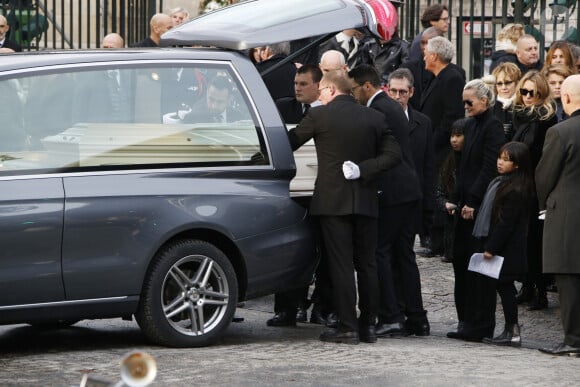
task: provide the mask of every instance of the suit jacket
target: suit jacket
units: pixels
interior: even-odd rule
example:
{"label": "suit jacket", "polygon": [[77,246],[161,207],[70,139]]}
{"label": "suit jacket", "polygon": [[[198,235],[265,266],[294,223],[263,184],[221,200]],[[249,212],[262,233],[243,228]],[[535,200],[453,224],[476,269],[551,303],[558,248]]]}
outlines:
{"label": "suit jacket", "polygon": [[580,202],[577,197],[580,190],[580,154],[578,150],[580,143],[580,110],[577,110],[567,119],[549,129],[546,136],[542,156],[535,173],[537,194],[540,209],[546,209],[543,238],[543,271],[547,273],[580,273],[580,240],[576,231],[580,229]]}
{"label": "suit jacket", "polygon": [[447,156],[450,150],[449,137],[450,129],[454,121],[465,116],[462,99],[465,82],[455,67],[448,65],[440,71],[438,75],[434,77],[427,89],[423,91],[419,110],[431,119],[434,135],[434,144],[436,165],[439,167]]}
{"label": "suit jacket", "polygon": [[281,54],[277,54],[266,60],[257,64],[256,67],[262,76],[268,90],[274,100],[285,97],[292,97],[295,95],[294,86],[294,80],[296,72],[296,65],[292,62],[286,63],[280,67],[264,76],[262,74],[263,72],[277,64],[287,57]]}
{"label": "suit jacket", "polygon": [[[401,151],[395,139],[384,126],[384,116],[380,113],[358,104],[351,95],[338,95],[328,104],[310,110],[297,127],[288,132],[289,140],[294,151],[310,139],[314,138],[318,162],[318,172],[310,209],[312,215],[363,215],[376,218],[378,214],[377,179],[380,173],[398,164],[401,158]],[[343,174],[342,165],[347,159],[359,165],[361,177],[355,180],[346,180]]]}
{"label": "suit jacket", "polygon": [[276,101],[276,105],[283,119],[286,124],[297,124],[301,121],[304,116],[303,110],[303,106],[301,102],[297,101],[295,97],[290,98],[288,97],[286,98],[279,99]]}
{"label": "suit jacket", "polygon": [[383,91],[375,96],[370,105],[370,107],[382,113],[384,117],[384,124],[387,129],[391,131],[399,144],[402,154],[402,158],[401,163],[385,172],[381,174],[378,185],[379,193],[379,206],[391,206],[419,200],[422,197],[419,180],[415,170],[409,139],[409,123],[400,104],[388,96]]}
{"label": "suit jacket", "polygon": [[423,232],[430,228],[432,223],[432,219],[435,209],[435,196],[434,198],[435,187],[436,169],[434,163],[433,134],[430,119],[425,115],[409,106],[408,107],[410,138],[410,144],[414,162],[415,170],[420,183],[423,198],[417,211],[417,232]]}
{"label": "suit jacket", "polygon": [[460,207],[466,205],[473,208],[478,209],[482,201],[489,183],[497,175],[497,167],[496,167],[499,150],[505,141],[502,124],[495,117],[491,108],[483,113],[469,120],[465,132],[464,146],[461,155],[461,159],[456,182]]}
{"label": "suit jacket", "polygon": [[2,48],[9,48],[15,51],[16,52],[21,52],[22,50],[22,46],[16,42],[5,38],[4,45],[3,43]]}

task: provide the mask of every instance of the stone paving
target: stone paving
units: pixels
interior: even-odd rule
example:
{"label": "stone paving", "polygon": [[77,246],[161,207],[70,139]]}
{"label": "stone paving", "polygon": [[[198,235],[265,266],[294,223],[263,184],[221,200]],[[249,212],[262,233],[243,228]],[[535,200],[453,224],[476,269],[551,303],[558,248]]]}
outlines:
{"label": "stone paving", "polygon": [[[117,319],[113,320],[83,321],[70,328],[56,331],[40,331],[24,325],[0,327],[0,386],[79,386],[83,373],[112,382],[119,381],[119,362],[125,353],[135,350],[148,351],[156,359],[159,372],[153,386],[219,386],[224,385],[247,386],[380,386],[384,385],[451,386],[459,385],[480,386],[576,386],[580,368],[580,358],[547,356],[537,351],[538,347],[560,342],[562,334],[558,313],[557,294],[549,293],[549,309],[541,311],[527,311],[524,306],[520,308],[523,342],[523,348],[501,348],[478,343],[471,343],[445,338],[446,332],[454,328],[456,323],[452,292],[453,284],[452,266],[438,259],[418,256],[418,261],[422,277],[424,300],[432,327],[432,336],[380,339],[377,344],[343,345],[319,342],[318,337],[323,328],[312,324],[300,324],[295,328],[274,328],[266,326],[265,321],[272,316],[273,296],[246,302],[236,315],[245,319],[242,323],[232,323],[221,341],[211,347],[188,349],[162,348],[148,344],[135,323]],[[499,331],[504,325],[499,305],[497,318]]]}

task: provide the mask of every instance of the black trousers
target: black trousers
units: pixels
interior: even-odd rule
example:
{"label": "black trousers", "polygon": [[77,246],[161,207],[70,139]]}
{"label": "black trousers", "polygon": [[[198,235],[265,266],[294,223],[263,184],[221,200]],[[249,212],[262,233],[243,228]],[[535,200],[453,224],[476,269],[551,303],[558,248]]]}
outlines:
{"label": "black trousers", "polygon": [[354,273],[356,269],[358,287],[360,318],[361,324],[375,324],[378,306],[378,282],[375,257],[374,255],[377,241],[377,219],[360,215],[346,215],[344,216],[319,216],[325,246],[327,250],[330,276],[333,285],[334,302],[339,321],[338,329],[342,331],[358,331],[358,323],[356,309],[357,290]]}
{"label": "black trousers", "polygon": [[472,236],[474,221],[459,218],[457,222],[455,232],[453,265],[455,277],[455,287],[454,291],[456,307],[459,321],[464,323],[464,334],[473,339],[479,340],[485,337],[492,337],[495,329],[496,289],[497,280],[468,270],[469,260],[474,252],[483,252],[482,243]]}
{"label": "black trousers", "polygon": [[378,231],[378,242],[376,254],[380,292],[379,321],[383,323],[403,322],[406,318],[414,323],[424,323],[427,319],[422,300],[420,274],[416,261],[416,257],[413,249],[415,233],[415,209],[418,205],[418,201],[414,201],[393,206],[383,206],[379,208]]}
{"label": "black trousers", "polygon": [[565,337],[564,342],[568,345],[575,347],[580,347],[580,274],[556,274],[555,276],[558,289],[560,305],[560,313]]}
{"label": "black trousers", "polygon": [[[334,311],[332,288],[329,271],[327,251],[323,242],[322,234],[317,217],[311,217],[318,247],[319,263],[316,270],[315,279],[315,289],[312,296],[312,301],[324,316]],[[307,299],[309,286],[299,288],[277,293],[275,294],[274,303],[274,309],[275,313],[279,313],[284,312],[290,315],[296,314],[298,307],[303,305]]]}
{"label": "black trousers", "polygon": [[500,279],[497,283],[497,293],[499,294],[501,301],[506,325],[511,324],[518,324],[518,308],[516,298],[517,291],[514,284],[514,280],[504,280]]}

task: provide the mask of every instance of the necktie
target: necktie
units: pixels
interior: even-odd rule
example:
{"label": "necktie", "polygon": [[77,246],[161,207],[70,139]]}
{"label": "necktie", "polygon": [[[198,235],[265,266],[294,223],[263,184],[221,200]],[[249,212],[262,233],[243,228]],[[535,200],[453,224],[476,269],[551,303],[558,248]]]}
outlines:
{"label": "necktie", "polygon": [[355,48],[355,42],[353,36],[349,41],[349,57],[350,55],[353,51]]}
{"label": "necktie", "polygon": [[306,115],[311,106],[309,106],[311,105],[306,103],[304,104],[303,105],[303,115]]}

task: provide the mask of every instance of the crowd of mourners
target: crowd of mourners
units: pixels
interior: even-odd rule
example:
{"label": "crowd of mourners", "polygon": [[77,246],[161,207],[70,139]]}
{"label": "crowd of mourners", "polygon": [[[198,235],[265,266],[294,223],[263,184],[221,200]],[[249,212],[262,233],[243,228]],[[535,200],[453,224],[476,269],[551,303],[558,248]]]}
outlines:
{"label": "crowd of mourners", "polygon": [[[451,338],[497,345],[521,346],[522,338],[518,317],[518,305],[526,305],[530,311],[548,308],[547,290],[559,292],[565,341],[543,352],[557,355],[580,354],[580,262],[575,254],[579,247],[573,236],[575,221],[574,183],[567,183],[569,169],[578,153],[568,128],[580,129],[580,48],[560,40],[551,44],[542,63],[538,43],[520,24],[508,23],[498,35],[487,76],[467,81],[465,71],[454,63],[454,47],[447,37],[450,23],[448,9],[440,3],[426,7],[420,19],[424,28],[410,44],[396,34],[388,41],[373,38],[356,29],[343,31],[316,49],[307,51],[293,61],[277,66],[290,53],[307,44],[307,40],[255,48],[247,53],[260,72],[276,67],[263,78],[286,123],[298,125],[288,133],[293,150],[313,138],[318,156],[318,174],[309,210],[319,232],[321,262],[311,296],[308,287],[275,294],[275,316],[266,322],[270,326],[293,326],[306,321],[331,327],[320,335],[321,341],[345,343],[376,342],[377,337],[430,335],[430,325],[422,301],[420,276],[414,250],[425,256],[436,256],[453,266],[458,328],[446,335]],[[493,277],[468,269],[476,252],[485,263],[503,259],[499,274]],[[496,320],[496,293],[500,296],[505,319],[503,330],[494,335]],[[417,236],[421,247],[414,247]]]}
{"label": "crowd of mourners", "polygon": [[[562,343],[541,350],[552,355],[580,355],[580,242],[574,231],[580,227],[580,85],[580,48],[565,41],[554,41],[541,62],[538,41],[519,24],[507,23],[497,36],[488,76],[467,81],[465,71],[454,63],[454,46],[447,38],[451,19],[447,7],[439,3],[426,7],[420,20],[424,29],[409,43],[395,34],[387,40],[372,37],[357,29],[344,30],[318,47],[307,50],[289,62],[285,57],[312,42],[307,39],[254,48],[246,52],[261,74],[284,122],[297,126],[289,131],[289,141],[294,150],[314,138],[319,163],[313,196],[307,204],[318,236],[320,259],[312,295],[308,286],[275,295],[275,315],[266,324],[281,327],[308,321],[330,327],[319,336],[322,341],[353,344],[377,342],[377,337],[429,336],[430,326],[422,298],[420,273],[416,262],[415,241],[418,236],[423,256],[437,257],[453,266],[457,329],[446,334],[449,338],[507,346],[521,346],[522,339],[517,306],[525,303],[530,311],[548,308],[547,290],[558,291],[565,338]],[[169,15],[160,13],[151,17],[150,35],[131,47],[157,47],[162,34],[190,17],[184,8],[175,8]],[[489,276],[469,269],[476,252],[485,263],[503,259],[498,276]],[[5,36],[10,27],[0,15],[0,45],[2,53],[22,50]],[[102,48],[123,48],[124,39],[115,33],[103,37]],[[496,336],[496,292],[500,297],[506,324]]]}

